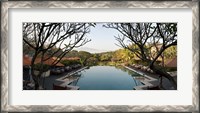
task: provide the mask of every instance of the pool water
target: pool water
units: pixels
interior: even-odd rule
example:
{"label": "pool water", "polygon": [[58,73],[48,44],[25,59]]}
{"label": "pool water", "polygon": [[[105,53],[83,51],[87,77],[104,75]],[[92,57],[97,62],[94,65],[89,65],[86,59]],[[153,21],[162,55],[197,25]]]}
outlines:
{"label": "pool water", "polygon": [[80,86],[80,90],[133,90],[134,87],[139,85],[143,85],[141,82],[133,78],[135,76],[142,76],[130,70],[129,70],[122,67],[108,66],[91,66],[93,67],[89,67],[89,68],[75,74],[74,76],[79,76],[79,78],[78,80],[71,83],[70,85]]}

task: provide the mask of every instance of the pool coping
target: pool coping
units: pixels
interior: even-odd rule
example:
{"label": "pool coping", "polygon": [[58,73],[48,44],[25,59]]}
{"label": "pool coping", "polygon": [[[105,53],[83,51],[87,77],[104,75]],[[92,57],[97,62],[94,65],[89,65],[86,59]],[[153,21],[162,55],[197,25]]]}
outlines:
{"label": "pool coping", "polygon": [[151,77],[144,73],[140,71],[140,72],[134,69],[124,65],[121,66],[126,67],[124,68],[128,69],[141,75],[145,77],[145,80],[142,81],[140,79],[140,83],[141,82],[145,85],[143,85],[133,87],[133,89],[138,90],[145,90],[149,88],[150,87],[158,86],[158,81],[159,83],[158,79],[156,79],[152,77]]}
{"label": "pool coping", "polygon": [[86,67],[83,67],[75,71],[73,71],[69,73],[66,74],[66,75],[56,79],[56,80],[60,81],[64,81],[62,80],[73,75],[76,73],[77,73],[87,68],[88,68],[88,66],[84,66]]}
{"label": "pool coping", "polygon": [[[132,88],[135,90],[145,90],[150,87],[158,86],[158,79],[156,79],[152,77],[151,77],[144,73],[140,71],[138,71],[134,69],[124,65],[122,65],[123,67],[129,70],[139,74],[145,78],[144,80],[139,80],[140,82],[144,84],[145,85],[135,86]],[[63,79],[67,79],[66,78],[71,76],[74,75],[74,74],[79,72],[87,68],[88,68],[88,66],[84,66],[86,67],[83,67],[75,71],[69,73],[64,76],[61,77],[56,79],[56,81],[60,82],[64,82],[62,83],[68,85],[72,82],[74,81],[71,80],[70,82]]]}
{"label": "pool coping", "polygon": [[86,67],[83,67],[75,71],[73,71],[67,74],[66,75],[56,79],[55,81],[60,82],[62,83],[59,85],[64,86],[65,86],[73,88],[72,90],[79,90],[80,87],[76,86],[70,85],[69,84],[78,79],[80,78],[77,78],[72,80],[68,79],[70,80],[66,80],[66,78],[71,76],[74,75],[74,74],[79,72],[87,68],[88,68],[88,66],[84,66]]}

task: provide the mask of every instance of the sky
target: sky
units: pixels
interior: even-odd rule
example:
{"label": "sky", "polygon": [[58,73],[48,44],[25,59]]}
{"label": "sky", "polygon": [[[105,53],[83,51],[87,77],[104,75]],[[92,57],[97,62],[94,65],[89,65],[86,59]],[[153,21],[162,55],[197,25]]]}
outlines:
{"label": "sky", "polygon": [[116,45],[118,43],[114,36],[117,36],[118,34],[119,33],[115,30],[110,28],[109,29],[102,26],[103,24],[107,24],[105,23],[97,23],[97,25],[96,26],[91,28],[91,30],[89,34],[87,34],[87,38],[92,40],[81,47],[74,49],[80,51],[80,50],[82,51],[86,51],[92,53],[98,53],[102,52],[113,51],[119,49],[120,49],[120,47]]}

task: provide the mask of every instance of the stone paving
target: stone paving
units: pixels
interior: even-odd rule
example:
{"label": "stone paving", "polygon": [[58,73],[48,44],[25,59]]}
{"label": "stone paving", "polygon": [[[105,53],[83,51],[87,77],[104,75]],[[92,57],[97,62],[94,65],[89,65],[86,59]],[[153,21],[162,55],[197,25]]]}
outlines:
{"label": "stone paving", "polygon": [[[44,86],[45,90],[52,90],[53,88],[53,84],[56,83],[60,82],[60,83],[64,82],[68,82],[69,81],[64,81],[60,80],[63,79],[63,80],[67,78],[77,72],[82,70],[86,68],[87,67],[83,67],[83,68],[76,69],[72,71],[63,73],[64,74],[56,75],[51,75],[48,77],[44,78]],[[43,81],[43,78],[41,78],[41,81]],[[43,85],[43,82],[42,83]]]}
{"label": "stone paving", "polygon": [[[124,67],[129,69],[142,75],[147,78],[149,79],[140,80],[141,82],[145,84],[146,85],[140,86],[136,86],[135,89],[138,90],[144,90],[148,88],[146,87],[151,87],[158,86],[159,84],[159,75],[158,75],[151,73],[143,71],[138,69],[132,68],[125,66]],[[163,88],[161,89],[170,90],[175,90],[167,78],[163,77],[162,80],[162,84]],[[177,72],[171,72],[169,73],[175,80],[176,82],[177,80]]]}

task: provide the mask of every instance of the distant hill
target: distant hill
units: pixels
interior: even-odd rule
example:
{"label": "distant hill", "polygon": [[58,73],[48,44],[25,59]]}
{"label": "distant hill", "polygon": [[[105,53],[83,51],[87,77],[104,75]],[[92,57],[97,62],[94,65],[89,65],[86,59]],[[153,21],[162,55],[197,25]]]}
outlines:
{"label": "distant hill", "polygon": [[[97,49],[86,47],[81,47],[73,50],[82,51],[86,51],[90,53],[100,53],[105,52],[109,52],[112,50],[103,50]],[[114,50],[111,51],[115,51],[116,50]]]}

